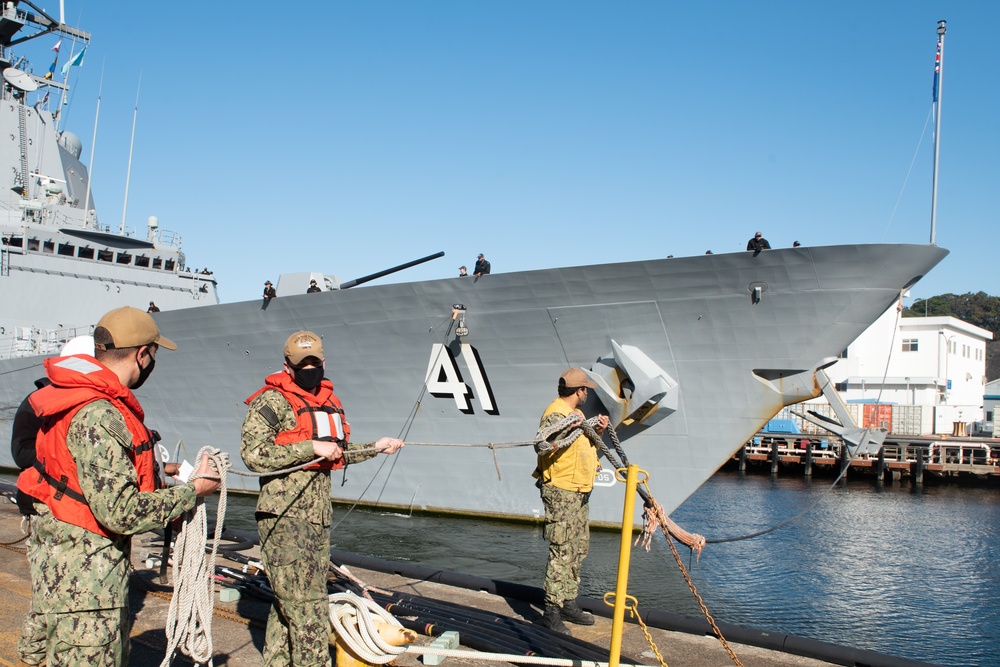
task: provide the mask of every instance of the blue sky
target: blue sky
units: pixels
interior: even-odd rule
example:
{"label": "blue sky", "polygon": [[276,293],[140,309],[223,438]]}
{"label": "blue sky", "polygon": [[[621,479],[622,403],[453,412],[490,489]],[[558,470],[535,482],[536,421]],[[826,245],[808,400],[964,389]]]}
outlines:
{"label": "blue sky", "polygon": [[[833,2],[698,2],[487,1],[166,3],[66,0],[66,21],[93,33],[84,65],[72,71],[73,96],[64,126],[80,136],[89,157],[99,80],[104,77],[94,169],[95,198],[102,223],[120,225],[136,84],[142,76],[127,223],[142,228],[149,214],[183,237],[189,266],[215,270],[223,302],[257,298],[263,281],[284,272],[321,271],[348,280],[443,249],[447,256],[391,279],[416,280],[451,276],[484,251],[496,272],[741,250],[757,228],[776,246],[887,242],[928,243],[932,154],[931,91],[937,20],[947,19],[937,242],[952,254],[912,291],[915,297],[972,291],[1000,294],[993,268],[1000,206],[1000,2],[843,1]],[[49,66],[44,48],[32,63],[37,73]]]}

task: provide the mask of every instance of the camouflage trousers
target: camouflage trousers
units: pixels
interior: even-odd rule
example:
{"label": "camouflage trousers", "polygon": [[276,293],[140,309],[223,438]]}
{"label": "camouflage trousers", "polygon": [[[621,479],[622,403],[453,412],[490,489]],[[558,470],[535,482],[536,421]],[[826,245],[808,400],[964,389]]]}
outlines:
{"label": "camouflage trousers", "polygon": [[330,540],[328,527],[301,519],[258,513],[257,518],[261,545],[262,561],[268,575],[275,597],[267,622],[263,659],[265,667],[283,667],[293,665],[297,667],[328,667],[332,666],[329,639],[331,629],[327,588]]}
{"label": "camouflage trousers", "polygon": [[546,606],[562,606],[564,601],[575,600],[578,595],[581,567],[589,549],[589,492],[583,493],[561,489],[549,484],[541,485],[541,496],[545,509],[544,537],[549,541],[549,551],[544,583],[545,601]]}
{"label": "camouflage trousers", "polygon": [[43,613],[35,608],[35,596],[45,594],[36,587],[44,578],[42,571],[48,555],[44,540],[46,525],[56,521],[47,507],[40,503],[35,503],[38,515],[30,517],[30,534],[27,541],[27,552],[33,591],[33,603],[22,625],[22,631],[17,647],[18,659],[29,665],[45,665],[49,667],[92,665],[99,667],[124,667],[129,661],[129,637],[131,625],[128,607],[108,609],[75,611],[60,613]]}

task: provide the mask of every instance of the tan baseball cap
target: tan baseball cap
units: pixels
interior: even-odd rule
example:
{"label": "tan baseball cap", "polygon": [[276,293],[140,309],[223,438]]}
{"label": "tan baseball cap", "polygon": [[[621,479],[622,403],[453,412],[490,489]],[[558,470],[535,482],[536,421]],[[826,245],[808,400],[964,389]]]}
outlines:
{"label": "tan baseball cap", "polygon": [[96,325],[107,329],[111,335],[113,343],[109,345],[96,344],[94,348],[104,350],[137,347],[154,343],[169,350],[177,350],[177,345],[173,341],[162,336],[153,318],[143,310],[127,306],[108,311]]}
{"label": "tan baseball cap", "polygon": [[571,388],[578,388],[582,387],[593,388],[597,387],[596,383],[589,379],[583,370],[579,368],[571,368],[562,374],[560,378],[560,386]]}
{"label": "tan baseball cap", "polygon": [[321,361],[325,359],[322,344],[322,340],[314,333],[307,331],[298,331],[290,336],[287,340],[284,347],[284,355],[292,365],[299,366],[307,357],[315,357]]}

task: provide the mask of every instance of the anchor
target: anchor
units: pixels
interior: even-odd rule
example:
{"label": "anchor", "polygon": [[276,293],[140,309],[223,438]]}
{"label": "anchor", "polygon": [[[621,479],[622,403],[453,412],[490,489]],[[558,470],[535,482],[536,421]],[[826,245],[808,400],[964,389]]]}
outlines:
{"label": "anchor", "polygon": [[877,454],[888,434],[888,429],[871,427],[861,428],[856,424],[823,368],[819,367],[815,372],[816,381],[840,422],[810,410],[807,415],[792,410],[792,413],[842,438],[852,457],[861,454]]}
{"label": "anchor", "polygon": [[638,347],[619,344],[613,340],[611,354],[600,358],[586,374],[597,384],[594,394],[607,410],[611,425],[616,428],[620,426],[637,426],[650,427],[678,410],[678,383]]}

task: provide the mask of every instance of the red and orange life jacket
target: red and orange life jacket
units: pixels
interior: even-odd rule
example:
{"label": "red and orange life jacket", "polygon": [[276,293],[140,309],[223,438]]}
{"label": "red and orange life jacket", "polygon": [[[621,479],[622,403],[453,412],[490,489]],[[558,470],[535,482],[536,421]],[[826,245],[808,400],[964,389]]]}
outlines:
{"label": "red and orange life jacket", "polygon": [[[333,392],[333,384],[327,379],[323,379],[316,395],[299,387],[286,372],[278,372],[265,377],[265,386],[244,401],[248,404],[265,391],[273,389],[279,392],[290,404],[296,416],[296,428],[279,432],[275,438],[275,444],[283,446],[308,440],[335,441],[346,444],[350,437],[350,426],[346,419],[340,400]],[[335,462],[325,461],[305,467],[308,470],[333,470],[342,468],[345,463],[341,460]]]}
{"label": "red and orange life jacket", "polygon": [[29,401],[35,412],[43,421],[36,443],[36,461],[33,468],[28,468],[19,474],[17,485],[20,490],[45,503],[56,518],[106,537],[115,535],[99,523],[91,511],[81,490],[76,463],[68,449],[66,439],[71,421],[81,408],[96,400],[108,400],[122,415],[133,441],[128,456],[135,467],[140,492],[150,492],[157,488],[153,434],[143,423],[144,413],[133,393],[119,381],[118,376],[91,356],[75,355],[67,357],[48,358],[43,362],[52,384],[31,394]]}

